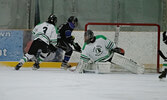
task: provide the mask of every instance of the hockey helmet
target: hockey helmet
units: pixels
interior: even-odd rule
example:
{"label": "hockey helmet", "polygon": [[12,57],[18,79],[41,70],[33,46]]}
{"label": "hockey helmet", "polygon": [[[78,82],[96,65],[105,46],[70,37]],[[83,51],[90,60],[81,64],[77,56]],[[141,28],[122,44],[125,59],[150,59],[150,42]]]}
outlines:
{"label": "hockey helmet", "polygon": [[57,17],[55,15],[51,14],[48,18],[48,21],[47,22],[54,25],[57,23]]}
{"label": "hockey helmet", "polygon": [[87,43],[88,44],[94,40],[94,34],[92,30],[87,30],[84,35],[84,39],[85,43]]}
{"label": "hockey helmet", "polygon": [[163,41],[166,45],[167,43],[167,39],[166,30],[163,34]]}
{"label": "hockey helmet", "polygon": [[70,22],[74,24],[75,26],[75,28],[78,24],[78,18],[74,16],[70,16],[68,19],[68,22]]}

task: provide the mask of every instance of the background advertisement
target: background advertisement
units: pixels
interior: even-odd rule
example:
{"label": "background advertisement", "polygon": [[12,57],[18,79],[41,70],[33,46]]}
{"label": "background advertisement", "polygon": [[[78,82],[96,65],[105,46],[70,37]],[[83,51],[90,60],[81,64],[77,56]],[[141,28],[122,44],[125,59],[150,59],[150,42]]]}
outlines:
{"label": "background advertisement", "polygon": [[1,30],[0,33],[0,61],[16,61],[20,60],[21,57],[22,59],[23,53],[23,31],[17,31],[13,30],[15,31],[11,30],[13,31],[8,30],[10,31],[5,30]]}

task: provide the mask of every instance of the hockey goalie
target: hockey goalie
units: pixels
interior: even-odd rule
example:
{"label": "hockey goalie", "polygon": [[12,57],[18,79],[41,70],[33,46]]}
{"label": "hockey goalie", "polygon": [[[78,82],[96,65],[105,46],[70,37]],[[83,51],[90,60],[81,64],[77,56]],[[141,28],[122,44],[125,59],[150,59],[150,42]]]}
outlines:
{"label": "hockey goalie", "polygon": [[124,50],[118,47],[116,47],[115,43],[105,37],[106,36],[100,35],[94,36],[94,34],[92,30],[87,30],[84,34],[84,41],[85,43],[82,49],[82,53],[80,57],[80,61],[76,68],[76,72],[83,73],[90,72],[97,73],[101,73],[110,72],[113,66],[118,66],[129,71],[133,73],[138,74],[144,73],[144,66],[139,64],[136,62],[128,58],[124,57]]}

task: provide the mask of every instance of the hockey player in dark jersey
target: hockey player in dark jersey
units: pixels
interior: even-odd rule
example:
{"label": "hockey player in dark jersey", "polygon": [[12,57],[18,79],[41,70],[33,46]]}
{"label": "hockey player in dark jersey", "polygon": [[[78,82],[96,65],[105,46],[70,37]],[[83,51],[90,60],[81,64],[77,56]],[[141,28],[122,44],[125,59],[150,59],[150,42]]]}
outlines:
{"label": "hockey player in dark jersey", "polygon": [[79,44],[74,42],[75,37],[73,35],[72,37],[72,32],[74,29],[78,24],[78,20],[75,16],[71,16],[70,18],[69,16],[67,23],[60,25],[58,29],[59,33],[58,35],[58,39],[57,46],[65,51],[65,55],[63,60],[62,63],[61,67],[66,69],[71,67],[72,66],[68,64],[68,60],[69,61],[71,56],[73,52],[72,44],[77,51],[81,51],[81,49],[79,45],[77,45]]}
{"label": "hockey player in dark jersey", "polygon": [[[160,50],[159,52],[160,56],[163,58],[165,63],[164,63],[162,68],[163,70],[160,76],[158,77],[161,79],[166,78],[167,72],[167,66],[166,61],[167,63],[167,57],[164,56]],[[166,32],[167,31],[163,32],[163,41],[167,46],[167,37]]]}

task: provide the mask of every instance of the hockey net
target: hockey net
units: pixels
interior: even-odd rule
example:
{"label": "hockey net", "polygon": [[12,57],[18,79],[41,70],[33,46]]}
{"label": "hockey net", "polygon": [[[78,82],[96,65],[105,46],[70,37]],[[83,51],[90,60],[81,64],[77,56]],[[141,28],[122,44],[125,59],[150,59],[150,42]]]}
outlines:
{"label": "hockey net", "polygon": [[139,63],[144,65],[146,72],[159,72],[160,68],[160,58],[158,52],[158,51],[160,48],[160,26],[157,24],[130,23],[87,23],[85,26],[85,31],[89,29],[91,29],[94,33],[96,35],[103,35],[110,39],[111,40],[116,43],[117,46],[123,48],[125,51],[125,56],[132,59],[133,60],[138,62]]}

